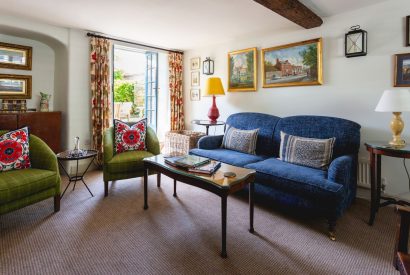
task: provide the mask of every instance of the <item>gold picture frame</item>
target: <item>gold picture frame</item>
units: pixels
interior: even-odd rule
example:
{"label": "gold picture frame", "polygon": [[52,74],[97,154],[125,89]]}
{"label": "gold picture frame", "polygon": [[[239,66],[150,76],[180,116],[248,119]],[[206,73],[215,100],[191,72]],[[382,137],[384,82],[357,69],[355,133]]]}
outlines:
{"label": "gold picture frame", "polygon": [[31,99],[32,87],[32,75],[20,75],[0,74],[0,99]]}
{"label": "gold picture frame", "polygon": [[27,70],[32,70],[32,47],[19,45],[0,42],[0,68],[14,69]]}
{"label": "gold picture frame", "polygon": [[410,53],[406,53],[402,54],[398,54],[394,55],[394,87],[410,87]]}
{"label": "gold picture frame", "polygon": [[228,91],[232,92],[253,91],[257,91],[257,47],[245,49],[242,50],[234,51],[228,53]]}
{"label": "gold picture frame", "polygon": [[296,86],[300,86],[323,85],[323,71],[322,42],[322,38],[318,38],[300,42],[262,49],[262,76],[263,88],[285,87]]}

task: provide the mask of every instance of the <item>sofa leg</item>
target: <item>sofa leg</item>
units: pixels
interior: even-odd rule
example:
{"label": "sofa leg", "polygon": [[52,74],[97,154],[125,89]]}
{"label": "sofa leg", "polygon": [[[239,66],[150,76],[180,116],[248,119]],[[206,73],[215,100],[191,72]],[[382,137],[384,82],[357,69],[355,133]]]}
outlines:
{"label": "sofa leg", "polygon": [[108,181],[104,181],[104,197],[107,197],[108,195]]}
{"label": "sofa leg", "polygon": [[336,220],[334,219],[328,219],[328,228],[329,236],[330,240],[335,241],[336,241],[336,232],[335,234]]}
{"label": "sofa leg", "polygon": [[60,210],[60,202],[61,198],[59,194],[58,194],[54,196],[54,212],[59,212]]}

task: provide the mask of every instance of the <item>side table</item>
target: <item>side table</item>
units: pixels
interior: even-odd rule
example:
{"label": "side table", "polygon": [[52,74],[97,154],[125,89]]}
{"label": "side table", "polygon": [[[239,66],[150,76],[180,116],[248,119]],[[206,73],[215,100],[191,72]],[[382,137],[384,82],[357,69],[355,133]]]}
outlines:
{"label": "side table", "polygon": [[[224,125],[224,126],[225,127],[225,123],[224,121],[219,121],[213,122],[209,120],[194,120],[190,123],[203,126],[207,127],[206,128],[206,135],[209,135],[209,127],[212,126],[220,126]],[[224,130],[226,129],[224,128]]]}
{"label": "side table", "polygon": [[[388,145],[382,142],[366,142],[365,145],[370,154],[371,180],[371,207],[370,212],[369,225],[373,225],[375,218],[377,212],[380,207],[386,206],[391,204],[406,205],[410,205],[410,203],[402,200],[398,200],[389,197],[381,196],[381,155],[399,158],[406,159],[410,158],[410,146],[406,145],[405,147],[399,148]],[[380,203],[381,200],[384,200],[384,202]]]}
{"label": "side table", "polygon": [[[98,152],[95,150],[82,150],[83,154],[81,155],[73,155],[71,150],[69,150],[57,154],[57,159],[64,172],[67,176],[69,178],[69,182],[61,196],[61,198],[63,197],[66,191],[72,182],[74,182],[73,190],[75,190],[75,188],[77,181],[82,181],[93,198],[94,196],[93,194],[87,185],[84,180],[84,176],[87,172],[94,160],[97,155]],[[75,176],[70,176],[69,174],[62,163],[64,161],[76,161],[76,171]],[[79,161],[84,159],[91,159],[87,167],[84,172],[79,174]]]}

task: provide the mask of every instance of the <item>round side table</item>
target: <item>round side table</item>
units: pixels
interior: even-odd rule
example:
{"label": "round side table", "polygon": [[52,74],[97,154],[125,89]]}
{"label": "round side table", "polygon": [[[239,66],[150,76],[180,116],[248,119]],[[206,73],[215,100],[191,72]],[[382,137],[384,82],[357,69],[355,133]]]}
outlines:
{"label": "round side table", "polygon": [[[57,159],[64,172],[67,176],[69,178],[69,182],[62,194],[61,198],[63,197],[66,191],[72,182],[74,182],[73,190],[75,190],[75,188],[77,181],[82,181],[93,198],[94,196],[93,194],[87,185],[84,180],[84,176],[87,172],[94,160],[98,153],[96,150],[82,150],[82,154],[73,154],[73,150],[69,150],[57,154]],[[69,174],[62,163],[62,162],[66,161],[76,161],[76,172],[74,176],[70,176]],[[85,159],[90,159],[90,161],[87,167],[83,173],[79,173],[79,161]]]}
{"label": "round side table", "polygon": [[219,121],[213,122],[209,120],[194,120],[190,123],[203,126],[207,127],[206,128],[206,135],[209,135],[209,127],[212,126],[220,126],[225,125],[225,122],[223,121]]}

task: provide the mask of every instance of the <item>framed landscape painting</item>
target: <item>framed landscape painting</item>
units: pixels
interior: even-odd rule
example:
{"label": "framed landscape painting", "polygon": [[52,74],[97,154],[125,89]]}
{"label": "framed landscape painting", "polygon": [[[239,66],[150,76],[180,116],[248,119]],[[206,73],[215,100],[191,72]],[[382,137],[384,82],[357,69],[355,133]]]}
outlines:
{"label": "framed landscape painting", "polygon": [[32,47],[18,45],[5,43],[0,42],[0,68],[18,69],[25,70],[31,70],[32,64]]}
{"label": "framed landscape painting", "polygon": [[31,99],[31,89],[32,77],[27,75],[14,75],[0,74],[0,99]]}
{"label": "framed landscape painting", "polygon": [[250,48],[242,50],[230,52],[228,54],[228,91],[234,92],[237,91],[256,91],[257,83],[257,48]]}
{"label": "framed landscape painting", "polygon": [[397,87],[410,87],[410,53],[406,53],[408,54],[399,54],[395,55],[395,65],[394,82],[394,86]]}
{"label": "framed landscape painting", "polygon": [[263,86],[265,88],[294,86],[321,85],[323,81],[322,78],[322,38],[310,40],[286,45],[285,45],[264,49],[262,49],[262,63]]}

